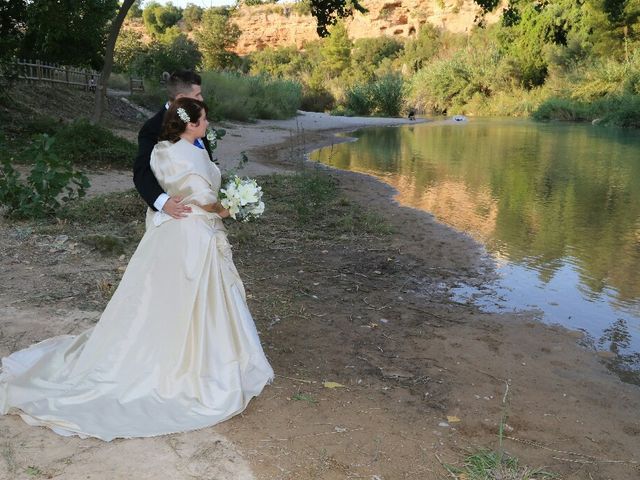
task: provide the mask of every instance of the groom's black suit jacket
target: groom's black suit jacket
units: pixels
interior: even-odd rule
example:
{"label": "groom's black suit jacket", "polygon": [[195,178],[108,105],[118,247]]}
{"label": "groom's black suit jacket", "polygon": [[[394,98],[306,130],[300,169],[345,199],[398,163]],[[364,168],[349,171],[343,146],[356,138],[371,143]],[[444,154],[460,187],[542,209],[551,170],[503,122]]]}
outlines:
{"label": "groom's black suit jacket", "polygon": [[[134,176],[133,178],[136,189],[148,205],[155,210],[153,203],[164,191],[159,184],[152,171],[150,165],[150,157],[153,149],[158,142],[162,127],[163,119],[167,110],[164,107],[146,122],[138,133],[138,152],[134,164],[133,170]],[[201,138],[208,153],[209,157],[213,162],[211,146],[206,138]]]}

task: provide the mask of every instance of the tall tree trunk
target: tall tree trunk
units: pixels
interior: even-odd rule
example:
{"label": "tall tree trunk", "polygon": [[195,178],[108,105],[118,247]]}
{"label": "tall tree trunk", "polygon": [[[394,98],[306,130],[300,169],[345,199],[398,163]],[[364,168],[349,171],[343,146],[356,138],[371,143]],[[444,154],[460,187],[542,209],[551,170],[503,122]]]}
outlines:
{"label": "tall tree trunk", "polygon": [[121,5],[117,15],[112,24],[107,41],[102,71],[99,77],[95,97],[94,111],[90,123],[95,124],[99,123],[103,113],[108,81],[112,70],[115,45],[122,25],[128,11],[136,0],[124,0]]}

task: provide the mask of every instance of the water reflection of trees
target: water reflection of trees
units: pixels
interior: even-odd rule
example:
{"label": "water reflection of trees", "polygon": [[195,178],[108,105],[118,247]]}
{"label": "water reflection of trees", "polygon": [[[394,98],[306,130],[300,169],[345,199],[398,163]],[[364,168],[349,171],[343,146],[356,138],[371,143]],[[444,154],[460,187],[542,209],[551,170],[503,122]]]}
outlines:
{"label": "water reflection of trees", "polygon": [[541,125],[524,122],[472,122],[463,126],[424,126],[367,130],[355,144],[335,146],[332,159],[322,159],[340,168],[377,173],[399,189],[402,202],[431,211],[440,219],[477,236],[491,248],[499,248],[502,255],[536,269],[542,281],[549,281],[568,255],[577,266],[582,286],[597,295],[610,285],[622,301],[640,298],[640,282],[637,275],[640,263],[640,163],[636,161],[639,140],[630,133],[593,129],[581,126]]}
{"label": "water reflection of trees", "polygon": [[617,319],[611,326],[604,330],[603,334],[598,341],[598,346],[602,349],[606,349],[612,353],[613,357],[605,360],[606,366],[620,377],[623,381],[640,385],[640,353],[634,352],[629,353],[628,349],[631,343],[631,337],[628,326],[626,321],[622,319]]}

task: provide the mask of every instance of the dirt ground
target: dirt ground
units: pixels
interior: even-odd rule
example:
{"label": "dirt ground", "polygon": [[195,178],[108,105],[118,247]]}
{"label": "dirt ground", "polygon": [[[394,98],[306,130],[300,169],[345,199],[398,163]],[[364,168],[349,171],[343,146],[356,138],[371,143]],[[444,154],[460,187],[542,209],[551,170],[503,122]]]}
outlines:
{"label": "dirt ground", "polygon": [[[369,235],[331,240],[310,237],[300,242],[285,218],[271,220],[282,228],[259,247],[236,245],[234,258],[245,283],[263,345],[276,373],[276,380],[241,414],[213,428],[149,439],[105,441],[60,437],[45,429],[29,427],[16,416],[0,417],[0,479],[247,479],[292,480],[357,478],[375,480],[451,478],[442,464],[459,464],[470,449],[497,448],[499,424],[504,422],[504,449],[525,464],[546,469],[565,479],[622,480],[640,478],[640,388],[620,382],[604,368],[595,352],[580,345],[580,334],[537,322],[530,313],[485,314],[472,305],[456,303],[449,298],[450,287],[463,282],[482,286],[493,270],[481,248],[468,237],[435,221],[429,214],[395,204],[391,188],[369,177],[347,172],[332,172],[346,198],[382,216],[394,228],[391,235]],[[96,322],[106,301],[104,291],[126,266],[128,255],[102,256],[60,229],[47,234],[21,223],[0,221],[0,357],[54,335],[79,333]],[[302,131],[274,123],[229,127],[230,142],[246,149],[256,174],[299,169],[298,152],[336,141],[332,134],[354,125]],[[93,174],[94,194],[132,188],[127,171]],[[240,141],[261,130],[275,134],[261,143]],[[226,162],[238,152],[228,147]]]}

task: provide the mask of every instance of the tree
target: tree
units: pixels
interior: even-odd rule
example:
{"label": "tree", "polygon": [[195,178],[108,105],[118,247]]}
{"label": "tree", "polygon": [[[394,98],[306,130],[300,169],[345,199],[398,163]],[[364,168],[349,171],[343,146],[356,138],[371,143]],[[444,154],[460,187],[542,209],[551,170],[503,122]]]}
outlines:
{"label": "tree", "polygon": [[351,55],[352,72],[355,83],[367,83],[374,79],[376,70],[385,59],[393,59],[403,50],[403,44],[399,41],[389,36],[381,36],[383,37],[357,39],[354,43]]}
{"label": "tree", "polygon": [[142,0],[135,0],[134,4],[132,6],[127,14],[127,18],[142,18],[143,14],[143,9],[141,5],[142,4]]}
{"label": "tree", "polygon": [[298,51],[295,46],[287,47],[269,48],[252,53],[250,59],[250,70],[252,74],[257,75],[264,74],[272,77],[291,78],[298,78],[302,72],[311,71],[311,66],[305,53]]}
{"label": "tree", "polygon": [[20,54],[25,57],[34,58],[70,65],[101,67],[108,24],[116,10],[118,0],[35,0],[27,4],[24,38],[21,43]]}
{"label": "tree", "polygon": [[405,46],[402,59],[412,72],[416,72],[437,54],[441,46],[440,33],[437,28],[430,24],[426,24],[421,27],[416,38],[408,41]]}
{"label": "tree", "polygon": [[200,51],[202,52],[204,68],[209,69],[223,69],[232,66],[237,55],[231,51],[236,45],[241,33],[239,28],[236,24],[231,22],[229,10],[224,8],[210,8],[204,11],[201,27],[196,33],[196,38]]}
{"label": "tree", "polygon": [[[112,22],[106,44],[103,69],[96,94],[94,113],[92,117],[92,123],[98,123],[101,119],[109,76],[113,67],[113,58],[116,41],[123,22],[128,12],[135,0],[123,0],[119,10],[115,18]],[[328,13],[333,12],[329,7],[322,10],[323,22],[326,21]],[[237,35],[234,41],[234,46],[239,36],[239,30],[236,25]],[[317,3],[323,3],[316,0],[311,0]]]}
{"label": "tree", "polygon": [[204,9],[189,2],[183,11],[183,15],[182,17],[186,30],[190,31],[194,30],[196,26],[200,24],[202,17]]}
{"label": "tree", "polygon": [[147,48],[136,32],[130,29],[124,29],[118,36],[114,52],[114,70],[118,72],[129,72],[136,57],[143,55],[147,50]]}
{"label": "tree", "polygon": [[113,66],[114,54],[115,46],[121,27],[128,12],[135,0],[123,0],[119,10],[115,18],[112,22],[108,37],[106,43],[105,52],[103,62],[103,68],[99,80],[95,98],[94,111],[90,122],[96,125],[101,119],[104,107],[108,82]]}
{"label": "tree", "polygon": [[351,60],[351,53],[352,43],[348,36],[348,33],[344,23],[341,22],[336,24],[331,28],[329,37],[325,39],[321,48],[321,52],[323,56],[323,60],[321,67],[324,72],[331,77],[335,77],[339,75],[350,66]]}
{"label": "tree", "polygon": [[360,0],[310,0],[311,6],[311,14],[317,19],[317,32],[320,37],[325,37],[329,35],[328,27],[336,24],[341,19],[353,15],[354,10],[364,13],[368,11],[360,4]]}
{"label": "tree", "polygon": [[143,11],[143,20],[146,27],[150,34],[156,36],[164,34],[167,29],[177,24],[182,18],[183,13],[181,9],[175,6],[170,2],[165,5],[161,5],[153,1],[152,3],[148,4]]}
{"label": "tree", "polygon": [[146,78],[159,79],[163,72],[171,72],[182,69],[194,70],[201,62],[202,56],[195,43],[186,37],[186,35],[180,33],[168,43],[163,41],[155,40],[151,43],[146,51],[137,55],[132,63],[132,71]]}
{"label": "tree", "polygon": [[0,2],[0,60],[11,57],[16,54],[21,43],[26,19],[27,5],[25,0],[17,0],[13,1],[6,1]]}

